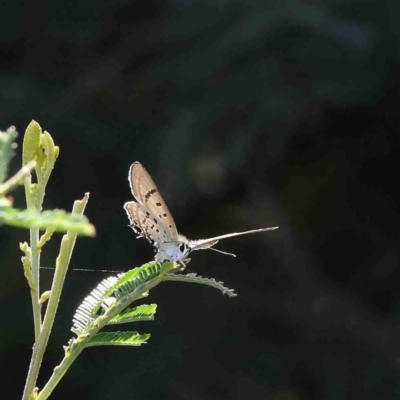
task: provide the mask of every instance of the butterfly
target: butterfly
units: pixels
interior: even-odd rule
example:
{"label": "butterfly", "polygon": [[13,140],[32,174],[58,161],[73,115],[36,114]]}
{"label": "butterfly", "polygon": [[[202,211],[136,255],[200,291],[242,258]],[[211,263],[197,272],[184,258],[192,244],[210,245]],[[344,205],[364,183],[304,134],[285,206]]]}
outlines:
{"label": "butterfly", "polygon": [[228,255],[235,256],[234,254],[221,251],[212,247],[220,240],[241,235],[278,229],[277,227],[264,228],[242,232],[228,234],[206,239],[196,240],[191,240],[178,233],[175,223],[168,208],[163,199],[150,175],[140,162],[134,162],[130,168],[128,178],[132,194],[136,201],[130,201],[125,203],[124,207],[130,221],[130,225],[138,237],[145,237],[157,250],[155,261],[166,261],[177,262],[184,268],[186,264],[191,260],[186,257],[194,250],[209,249]]}

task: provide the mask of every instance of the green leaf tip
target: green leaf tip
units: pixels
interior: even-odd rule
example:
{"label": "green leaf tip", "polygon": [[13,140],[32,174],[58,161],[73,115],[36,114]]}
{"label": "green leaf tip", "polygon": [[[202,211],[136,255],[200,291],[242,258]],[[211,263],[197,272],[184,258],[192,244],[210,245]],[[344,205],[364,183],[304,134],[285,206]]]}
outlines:
{"label": "green leaf tip", "polygon": [[23,161],[23,165],[26,165],[30,160],[35,160],[38,150],[40,142],[41,128],[39,124],[35,121],[33,119],[26,129],[23,142],[23,155],[22,157]]}
{"label": "green leaf tip", "polygon": [[40,136],[40,140],[38,157],[42,162],[43,167],[45,170],[49,166],[53,167],[59,152],[58,147],[54,143],[53,139],[50,134],[46,130]]}
{"label": "green leaf tip", "polygon": [[59,148],[55,146],[52,136],[46,131],[42,132],[42,129],[36,121],[32,120],[25,132],[23,143],[23,166],[34,160],[38,163],[35,169],[38,181],[45,186],[49,178],[59,153]]}
{"label": "green leaf tip", "polygon": [[72,208],[76,211],[72,213],[79,213],[83,212],[89,200],[90,194],[89,192],[86,192],[81,200],[76,200],[74,203],[74,207]]}

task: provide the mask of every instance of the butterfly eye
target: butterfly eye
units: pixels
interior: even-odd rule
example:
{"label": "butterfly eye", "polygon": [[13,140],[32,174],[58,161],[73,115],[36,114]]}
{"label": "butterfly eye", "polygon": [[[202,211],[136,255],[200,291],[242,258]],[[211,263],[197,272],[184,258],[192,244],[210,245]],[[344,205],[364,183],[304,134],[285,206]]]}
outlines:
{"label": "butterfly eye", "polygon": [[181,253],[184,253],[186,250],[186,245],[185,243],[181,243],[179,246],[179,249]]}

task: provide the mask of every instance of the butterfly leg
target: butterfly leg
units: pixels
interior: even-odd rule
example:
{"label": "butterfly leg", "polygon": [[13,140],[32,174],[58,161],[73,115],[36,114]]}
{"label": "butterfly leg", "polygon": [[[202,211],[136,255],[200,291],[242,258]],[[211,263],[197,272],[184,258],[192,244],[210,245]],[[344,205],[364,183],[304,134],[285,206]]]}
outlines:
{"label": "butterfly leg", "polygon": [[180,260],[179,259],[178,264],[182,267],[178,270],[180,271],[183,271],[185,269],[186,265],[190,260],[191,259],[186,259],[182,261]]}

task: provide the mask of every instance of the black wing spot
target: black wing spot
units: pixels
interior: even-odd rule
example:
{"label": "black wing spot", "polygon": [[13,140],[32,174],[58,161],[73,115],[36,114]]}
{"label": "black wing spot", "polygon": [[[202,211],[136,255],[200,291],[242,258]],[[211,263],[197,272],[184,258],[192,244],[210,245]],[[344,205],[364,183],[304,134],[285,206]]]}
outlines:
{"label": "black wing spot", "polygon": [[172,228],[171,224],[170,226],[169,224],[169,228]]}
{"label": "black wing spot", "polygon": [[163,205],[159,202],[157,202],[156,205],[160,207]]}
{"label": "black wing spot", "polygon": [[156,229],[156,232],[159,233],[159,229]]}
{"label": "black wing spot", "polygon": [[157,190],[155,189],[153,189],[149,191],[145,196],[146,200],[148,200],[153,194],[157,193]]}
{"label": "black wing spot", "polygon": [[167,214],[165,213],[162,215],[165,217],[167,217]]}
{"label": "black wing spot", "polygon": [[151,231],[154,227],[154,224],[150,227]]}
{"label": "black wing spot", "polygon": [[157,219],[155,218],[153,218],[154,221],[157,225]]}

